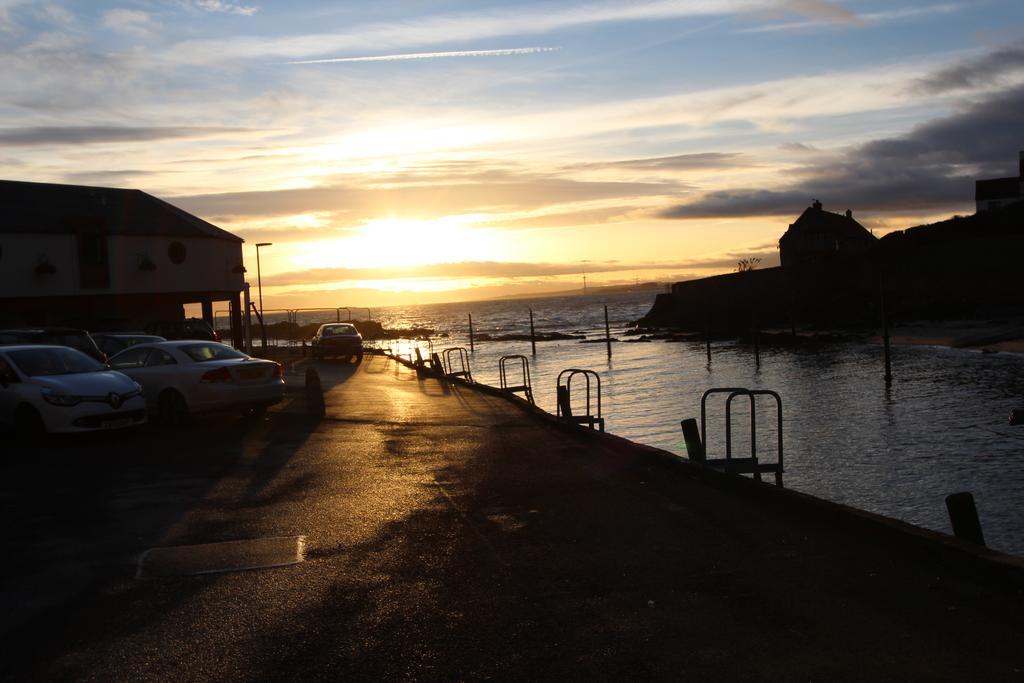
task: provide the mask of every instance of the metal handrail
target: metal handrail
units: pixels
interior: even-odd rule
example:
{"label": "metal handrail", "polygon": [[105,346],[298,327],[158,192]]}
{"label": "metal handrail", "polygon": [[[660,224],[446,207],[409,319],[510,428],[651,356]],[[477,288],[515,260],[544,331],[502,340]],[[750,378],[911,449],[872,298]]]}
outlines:
{"label": "metal handrail", "polygon": [[[777,485],[782,486],[782,474],[784,470],[784,449],[782,409],[782,398],[777,392],[765,389],[751,389],[731,387],[729,388],[713,388],[704,392],[701,399],[701,434],[704,441],[705,458],[707,454],[708,436],[706,426],[706,401],[709,396],[716,393],[728,393],[725,408],[726,449],[725,458],[725,466],[727,470],[732,459],[732,427],[731,408],[733,399],[742,396],[748,397],[750,408],[750,462],[755,479],[761,482],[761,469],[766,468],[770,471],[774,470]],[[760,466],[757,455],[756,396],[771,396],[775,401],[776,406],[777,454],[777,462],[773,465]]]}
{"label": "metal handrail", "polygon": [[[463,347],[453,347],[442,350],[442,356],[445,373],[448,378],[464,377],[468,382],[473,382],[469,361],[469,352]],[[453,371],[453,365],[451,358],[451,353],[458,353],[460,362],[461,370],[457,371]]]}
{"label": "metal handrail", "polygon": [[[535,405],[532,392],[532,385],[530,375],[528,359],[522,355],[510,355],[499,358],[499,368],[500,388],[505,391],[512,393],[523,392],[526,398],[531,405]],[[508,381],[506,364],[517,359],[521,365],[521,385],[510,386]]]}
{"label": "metal handrail", "polygon": [[[571,405],[571,386],[573,378],[582,374],[586,381],[586,388],[587,392],[586,399],[586,416],[574,416],[562,415],[562,409],[561,404],[556,402],[556,417],[563,418],[570,418],[574,421],[581,422],[588,422],[592,430],[597,425],[600,431],[604,432],[604,420],[602,415],[601,396],[601,382],[599,374],[592,370],[587,369],[569,368],[560,372],[556,380],[556,391],[564,386],[566,394],[567,405]],[[596,381],[597,397],[597,415],[592,415],[591,391],[592,387],[590,379],[592,375]],[[566,380],[563,386],[563,376]]]}

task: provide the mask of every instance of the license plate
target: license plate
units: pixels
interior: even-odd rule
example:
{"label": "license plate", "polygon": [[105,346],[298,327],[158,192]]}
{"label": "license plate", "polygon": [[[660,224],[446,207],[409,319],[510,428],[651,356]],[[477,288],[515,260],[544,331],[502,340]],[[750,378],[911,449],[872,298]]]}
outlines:
{"label": "license plate", "polygon": [[117,418],[105,420],[101,423],[104,429],[112,429],[123,428],[132,425],[134,421],[131,417],[124,417],[122,418]]}
{"label": "license plate", "polygon": [[265,370],[262,368],[241,368],[239,374],[241,379],[254,379],[261,378],[264,374]]}

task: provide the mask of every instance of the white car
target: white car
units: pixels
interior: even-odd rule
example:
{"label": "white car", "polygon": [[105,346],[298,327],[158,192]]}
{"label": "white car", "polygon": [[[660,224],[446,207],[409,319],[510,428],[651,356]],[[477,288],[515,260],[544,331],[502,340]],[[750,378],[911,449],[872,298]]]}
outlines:
{"label": "white car", "polygon": [[272,361],[253,358],[224,344],[202,340],[176,340],[153,343],[136,344],[115,355],[109,362],[110,367],[129,376],[142,386],[148,409],[158,414],[165,424],[174,425],[181,423],[191,414],[232,411],[248,415],[262,415],[267,407],[281,401],[285,392],[282,365]]}
{"label": "white car", "polygon": [[83,353],[65,346],[47,345],[15,345],[0,347],[0,422],[22,434],[69,433],[129,427],[146,422],[145,405],[140,385],[123,374],[108,369]]}

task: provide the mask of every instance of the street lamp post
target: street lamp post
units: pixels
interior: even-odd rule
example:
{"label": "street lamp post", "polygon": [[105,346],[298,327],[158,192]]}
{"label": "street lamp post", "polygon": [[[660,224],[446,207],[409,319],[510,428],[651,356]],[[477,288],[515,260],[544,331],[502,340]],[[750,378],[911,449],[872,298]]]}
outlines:
{"label": "street lamp post", "polygon": [[259,251],[260,247],[272,246],[272,243],[264,242],[255,244],[256,249],[257,265],[258,291],[260,321],[262,334],[261,335],[262,344],[264,349],[266,348],[266,328],[263,316],[262,289],[261,281],[260,260]]}

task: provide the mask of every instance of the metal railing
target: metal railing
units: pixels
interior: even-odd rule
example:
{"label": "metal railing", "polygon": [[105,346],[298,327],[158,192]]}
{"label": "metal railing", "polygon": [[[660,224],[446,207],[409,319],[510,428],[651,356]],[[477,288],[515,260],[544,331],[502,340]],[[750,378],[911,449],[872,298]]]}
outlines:
{"label": "metal railing", "polygon": [[[602,415],[601,400],[601,383],[600,376],[594,371],[586,369],[569,368],[560,372],[556,380],[556,393],[557,397],[556,412],[556,417],[564,421],[574,424],[585,425],[603,432],[604,428],[604,419]],[[574,415],[572,409],[571,390],[572,380],[579,375],[583,375],[586,381],[586,415]],[[592,390],[596,385],[596,415],[592,409]],[[591,384],[591,378],[595,379],[595,385]]]}
{"label": "metal railing", "polygon": [[[511,393],[517,393],[522,392],[527,400],[531,405],[535,405],[532,390],[528,359],[522,355],[510,355],[499,358],[499,372],[500,388],[505,391]],[[510,385],[508,379],[508,370],[507,365],[514,361],[520,361],[521,379],[519,384],[515,385]]]}
{"label": "metal railing", "polygon": [[[469,354],[465,347],[452,347],[442,350],[443,365],[445,374],[448,378],[454,378],[461,377],[470,382],[474,382],[470,367]],[[455,371],[452,359],[452,354],[458,354],[460,365],[460,369]]]}
{"label": "metal railing", "polygon": [[[764,389],[750,389],[738,387],[721,387],[707,390],[701,396],[700,434],[703,450],[699,459],[705,464],[732,473],[752,473],[757,481],[761,481],[761,473],[774,473],[776,485],[782,486],[782,477],[784,465],[784,450],[782,409],[782,399],[777,392]],[[767,396],[773,398],[776,406],[777,458],[776,463],[760,463],[757,453],[757,396]],[[707,458],[708,437],[707,426],[707,400],[713,394],[727,394],[725,405],[725,458]],[[732,447],[732,401],[739,396],[745,396],[749,399],[750,413],[750,456],[746,458],[733,458]]]}

